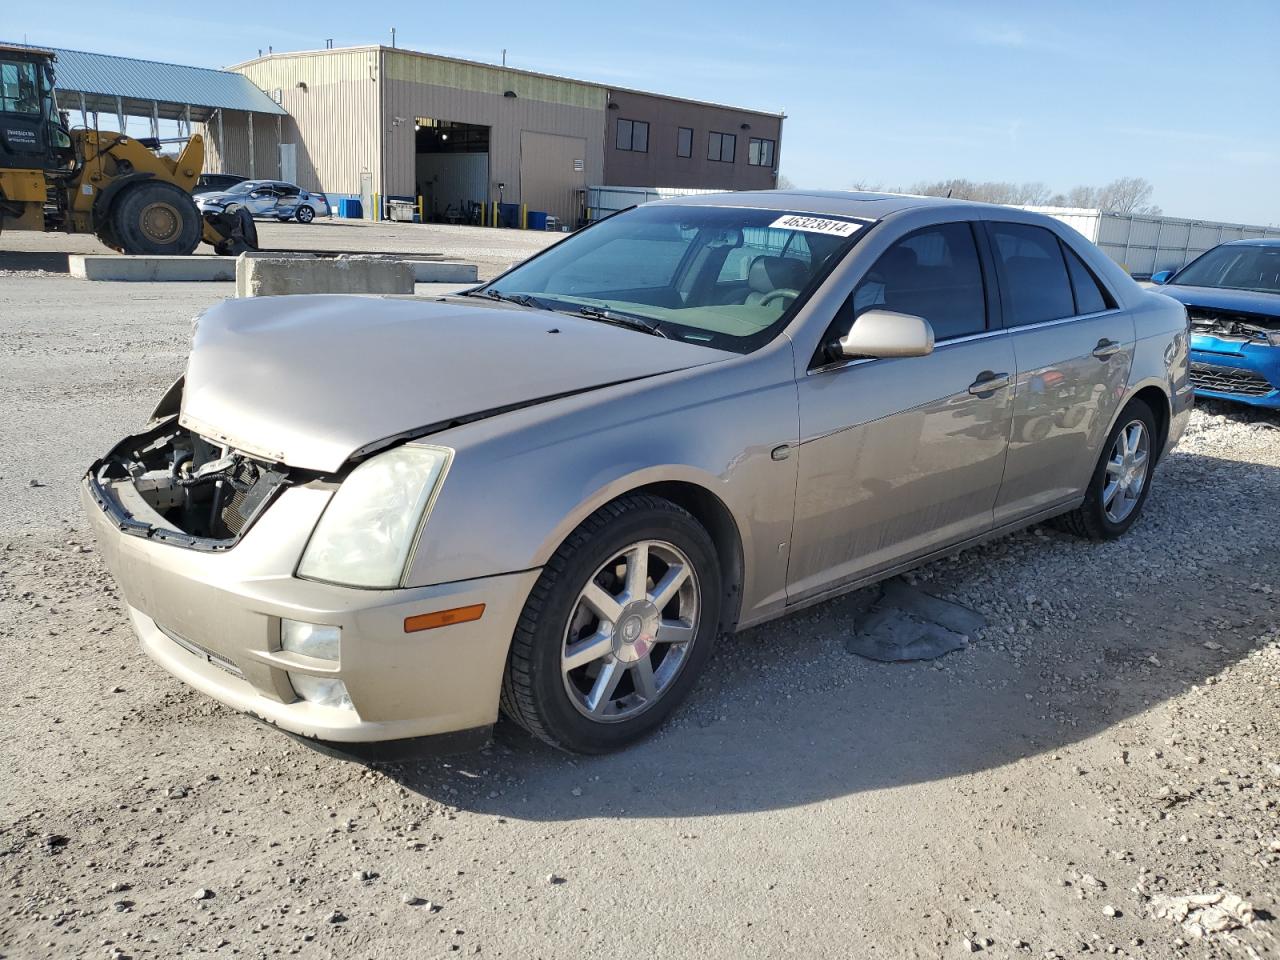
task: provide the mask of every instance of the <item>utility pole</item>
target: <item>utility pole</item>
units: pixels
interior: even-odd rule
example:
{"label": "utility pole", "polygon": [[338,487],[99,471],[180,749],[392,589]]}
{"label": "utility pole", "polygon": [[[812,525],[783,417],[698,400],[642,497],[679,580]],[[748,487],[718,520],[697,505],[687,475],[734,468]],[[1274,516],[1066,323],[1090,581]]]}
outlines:
{"label": "utility pole", "polygon": [[392,27],[390,32],[391,34],[391,46],[393,49],[396,48],[396,28]]}

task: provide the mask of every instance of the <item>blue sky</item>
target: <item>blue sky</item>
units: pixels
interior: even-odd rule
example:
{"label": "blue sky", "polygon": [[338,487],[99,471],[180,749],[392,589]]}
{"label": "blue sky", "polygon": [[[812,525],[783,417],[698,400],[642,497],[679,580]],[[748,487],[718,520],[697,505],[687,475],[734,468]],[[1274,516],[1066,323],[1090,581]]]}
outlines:
{"label": "blue sky", "polygon": [[223,1],[183,14],[170,3],[133,0],[115,21],[103,17],[101,3],[64,0],[56,8],[10,3],[0,26],[0,37],[214,67],[254,57],[259,48],[302,49],[387,41],[394,25],[400,46],[495,62],[505,46],[511,66],[787,113],[781,156],[781,171],[798,185],[845,188],[858,181],[899,188],[927,179],[1040,180],[1057,189],[1133,175],[1153,181],[1155,202],[1172,215],[1280,225],[1280,0],[1209,0],[1034,2],[907,0],[900,2],[649,2],[642,5],[592,2],[383,2],[360,8],[336,0],[290,3]]}

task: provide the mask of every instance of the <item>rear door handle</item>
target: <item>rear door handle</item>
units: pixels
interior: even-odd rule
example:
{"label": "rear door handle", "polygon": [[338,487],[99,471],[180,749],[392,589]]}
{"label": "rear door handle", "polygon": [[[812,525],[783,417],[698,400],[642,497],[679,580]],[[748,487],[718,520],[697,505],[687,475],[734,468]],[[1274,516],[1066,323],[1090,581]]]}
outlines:
{"label": "rear door handle", "polygon": [[1001,372],[983,371],[968,388],[969,393],[975,395],[984,395],[1009,386],[1010,382],[1010,374]]}
{"label": "rear door handle", "polygon": [[1101,360],[1106,360],[1118,353],[1122,348],[1120,342],[1104,338],[1099,340],[1092,352],[1093,356]]}

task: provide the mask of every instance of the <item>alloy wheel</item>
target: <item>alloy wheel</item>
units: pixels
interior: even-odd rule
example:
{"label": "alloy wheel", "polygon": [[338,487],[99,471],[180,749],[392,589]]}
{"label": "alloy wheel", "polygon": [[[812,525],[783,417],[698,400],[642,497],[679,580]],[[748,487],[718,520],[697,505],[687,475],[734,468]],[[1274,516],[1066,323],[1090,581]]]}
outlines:
{"label": "alloy wheel", "polygon": [[1131,514],[1138,504],[1147,481],[1150,465],[1150,443],[1148,431],[1141,420],[1132,420],[1116,435],[1105,469],[1106,478],[1102,493],[1102,503],[1107,518],[1113,523],[1121,523]]}
{"label": "alloy wheel", "polygon": [[695,569],[686,554],[666,541],[647,540],[629,545],[600,566],[582,589],[572,609],[562,645],[561,671],[566,692],[577,711],[594,721],[608,723],[628,720],[651,707],[663,697],[684,666],[699,630],[700,590]]}

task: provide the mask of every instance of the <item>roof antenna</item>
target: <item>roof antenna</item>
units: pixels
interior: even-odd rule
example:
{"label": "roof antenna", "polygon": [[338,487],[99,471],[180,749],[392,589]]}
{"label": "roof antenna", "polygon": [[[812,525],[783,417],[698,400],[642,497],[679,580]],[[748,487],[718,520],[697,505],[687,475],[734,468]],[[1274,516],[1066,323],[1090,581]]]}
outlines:
{"label": "roof antenna", "polygon": [[949,188],[946,195],[945,199],[950,199],[952,196],[953,188]]}

